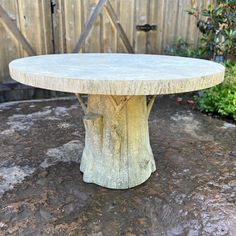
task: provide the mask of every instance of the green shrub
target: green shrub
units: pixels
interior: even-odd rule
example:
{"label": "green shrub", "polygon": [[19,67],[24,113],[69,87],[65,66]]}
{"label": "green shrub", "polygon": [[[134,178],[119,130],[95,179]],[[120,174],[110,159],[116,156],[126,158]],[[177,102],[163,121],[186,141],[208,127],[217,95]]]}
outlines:
{"label": "green shrub", "polygon": [[221,114],[219,115],[231,117],[236,121],[236,63],[226,63],[226,74],[224,82],[216,86],[209,89],[205,90],[202,96],[196,98],[199,109],[203,112]]}
{"label": "green shrub", "polygon": [[181,38],[179,38],[170,46],[166,48],[165,49],[165,54],[175,56],[189,57],[198,58],[205,58],[205,50],[204,50],[201,48],[196,48],[190,47],[192,46]]}
{"label": "green shrub", "polygon": [[[214,58],[218,55],[221,55],[225,57],[229,55],[235,55],[236,51],[236,46],[235,48],[236,40],[236,0],[217,0],[217,5],[212,4],[208,5],[208,7],[199,11],[193,8],[187,11],[189,14],[194,16],[198,18],[197,26],[202,34],[200,41],[201,43],[200,47],[205,51],[204,53],[208,55],[209,58]],[[199,17],[200,16],[203,18],[199,19]]]}
{"label": "green shrub", "polygon": [[[166,53],[170,55],[204,58],[219,60],[219,58],[235,57],[236,51],[236,0],[218,0],[216,5],[211,4],[205,9],[197,10],[199,9],[193,9],[186,11],[191,15],[197,17],[198,21],[197,26],[201,33],[200,43],[197,49],[191,48],[189,44],[180,39],[169,48],[167,48]],[[222,116],[230,117],[236,121],[236,63],[230,63],[226,61],[225,63],[226,69],[225,81],[219,85],[203,91],[202,96],[196,97],[197,103],[200,110],[204,112],[218,114]]]}

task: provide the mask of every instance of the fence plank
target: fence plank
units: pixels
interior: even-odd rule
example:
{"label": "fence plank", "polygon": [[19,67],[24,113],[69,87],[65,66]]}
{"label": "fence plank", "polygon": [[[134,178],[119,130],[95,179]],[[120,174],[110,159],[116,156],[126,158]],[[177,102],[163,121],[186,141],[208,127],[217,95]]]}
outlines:
{"label": "fence plank", "polygon": [[[2,23],[0,23],[0,56],[0,83],[4,82],[9,80],[9,74],[8,63],[12,60],[19,57],[20,55],[21,50],[21,46],[18,41],[17,41],[9,34],[7,29],[4,27]],[[17,8],[16,3],[8,0],[0,0],[0,4],[8,14],[11,18],[15,20],[17,16],[16,11]]]}
{"label": "fence plank", "polygon": [[67,42],[66,34],[65,17],[65,8],[64,4],[65,4],[64,0],[53,0],[53,2],[55,5],[54,10],[54,14],[52,15],[53,25],[53,30],[54,50],[55,53],[66,53],[67,51],[67,44],[68,44],[71,42]]}
{"label": "fence plank", "polygon": [[[164,53],[165,48],[171,46],[175,40],[179,37],[179,31],[175,28],[179,26],[179,29],[184,29],[186,32],[187,26],[183,25],[185,21],[184,20],[188,13],[184,12],[184,8],[179,9],[179,0],[174,1],[170,0],[166,0],[165,5],[164,18],[163,33],[162,37],[163,43],[162,53]],[[185,38],[185,35],[182,37]],[[182,0],[180,1],[184,1],[186,0]]]}
{"label": "fence plank", "polygon": [[[147,23],[147,8],[148,0],[136,0],[136,14],[135,25],[143,25]],[[136,35],[135,42],[136,40],[135,47],[135,51],[138,53],[146,53],[147,45],[146,46],[147,37],[147,33],[146,33],[142,31],[136,31]]]}
{"label": "fence plank", "polygon": [[[135,0],[128,0],[124,1],[120,1],[119,9],[119,13],[118,11],[114,9],[115,13],[116,12],[117,18],[118,18],[123,29],[133,49],[134,49],[134,38],[136,31],[136,29],[134,19],[134,12],[135,10],[134,5]],[[127,52],[126,48],[124,48],[123,44],[119,38],[118,38],[119,42],[120,46],[120,48],[123,48],[122,52]],[[108,1],[112,2],[110,0]],[[118,13],[120,14],[118,15],[117,13]],[[119,37],[119,35],[117,36]]]}
{"label": "fence plank", "polygon": [[120,37],[126,48],[129,53],[134,53],[134,51],[125,32],[119,21],[115,12],[112,6],[108,0],[106,6],[105,4],[105,8],[107,11],[108,15],[116,28],[118,32]]}
{"label": "fence plank", "polygon": [[[120,51],[117,48],[117,31],[109,18],[106,14],[106,11],[103,7],[103,10],[100,16],[102,20],[101,22],[101,26],[102,28],[100,33],[101,49],[103,49],[102,52],[109,53]],[[117,8],[117,4],[120,1],[112,0],[110,2],[117,13],[120,10]]]}
{"label": "fence plank", "polygon": [[[39,0],[35,1],[27,0],[17,0],[18,4],[18,10],[17,14],[20,16],[18,18],[19,22],[20,30],[27,40],[32,46],[36,52],[38,54],[53,53],[52,46],[52,25],[47,23],[51,21],[51,8],[48,0]],[[25,54],[22,56],[26,56]],[[46,27],[46,29],[43,28]]]}
{"label": "fence plank", "polygon": [[39,6],[38,10],[41,17],[39,18],[39,22],[36,21],[35,23],[41,24],[39,36],[40,48],[40,53],[45,54],[47,54],[54,53],[53,36],[53,27],[52,23],[51,6],[51,1],[47,0],[39,0]]}
{"label": "fence plank", "polygon": [[95,21],[98,16],[101,12],[103,7],[107,1],[108,0],[100,0],[97,5],[96,7],[90,16],[89,19],[86,24],[83,31],[82,32],[80,37],[73,51],[75,53],[80,51],[82,45],[85,41]]}
{"label": "fence plank", "polygon": [[64,28],[65,32],[65,36],[64,37],[66,40],[66,51],[68,52],[72,52],[77,41],[80,36],[83,25],[81,23],[81,18],[83,10],[81,7],[81,1],[73,0],[66,0],[64,3],[64,12],[61,12],[61,14],[64,14],[64,22],[65,26]]}
{"label": "fence plank", "polygon": [[158,10],[158,2],[160,1],[153,0],[149,0],[148,11],[148,23],[152,25],[157,25],[157,29],[153,31],[150,31],[147,36],[147,53],[153,54],[158,53],[159,53],[159,49],[157,45],[158,37],[159,33],[158,31],[160,26],[159,25],[157,10]]}
{"label": "fence plank", "polygon": [[[103,8],[101,8],[101,12],[99,13],[95,19],[89,32],[84,43],[85,48],[85,52],[100,52],[101,50],[101,40],[100,42],[101,37],[102,23],[100,19],[101,19],[101,15],[103,11]],[[85,22],[86,22],[90,19],[91,15],[94,11],[95,10],[98,3],[98,0],[86,0],[84,4],[84,8]]]}
{"label": "fence plank", "polygon": [[35,51],[23,35],[20,31],[17,26],[8,15],[2,7],[0,4],[0,19],[3,24],[9,32],[10,33],[11,33],[14,38],[21,43],[23,47],[29,55],[36,55],[36,53]]}

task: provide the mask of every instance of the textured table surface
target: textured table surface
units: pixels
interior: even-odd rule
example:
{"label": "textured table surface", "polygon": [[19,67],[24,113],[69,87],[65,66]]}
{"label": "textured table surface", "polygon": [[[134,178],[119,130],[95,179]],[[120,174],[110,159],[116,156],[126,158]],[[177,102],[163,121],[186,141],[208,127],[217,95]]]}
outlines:
{"label": "textured table surface", "polygon": [[9,64],[11,77],[22,83],[36,87],[67,92],[93,94],[120,95],[144,95],[167,94],[192,91],[207,88],[216,85],[223,81],[224,73],[224,67],[217,63],[205,60],[170,56],[132,54],[56,54],[54,55],[46,55],[24,58],[15,60]]}

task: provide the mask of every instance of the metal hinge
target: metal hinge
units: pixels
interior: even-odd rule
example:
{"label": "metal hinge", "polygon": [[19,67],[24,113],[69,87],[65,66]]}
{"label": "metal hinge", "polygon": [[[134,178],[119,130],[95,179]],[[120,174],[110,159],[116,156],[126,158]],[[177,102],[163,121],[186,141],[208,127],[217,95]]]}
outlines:
{"label": "metal hinge", "polygon": [[138,25],[136,26],[136,30],[141,31],[147,32],[155,30],[157,30],[157,25],[154,25],[147,24],[143,25]]}

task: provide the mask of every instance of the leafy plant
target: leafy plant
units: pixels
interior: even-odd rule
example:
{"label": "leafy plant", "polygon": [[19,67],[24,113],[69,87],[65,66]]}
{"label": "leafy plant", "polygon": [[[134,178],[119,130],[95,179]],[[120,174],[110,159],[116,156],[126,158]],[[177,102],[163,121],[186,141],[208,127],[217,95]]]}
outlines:
{"label": "leafy plant", "polygon": [[[202,16],[198,21],[197,26],[202,34],[198,48],[194,48],[182,39],[178,39],[173,45],[165,50],[166,54],[173,55],[191,57],[206,58],[215,60],[220,56],[226,57],[230,55],[236,56],[236,0],[217,0],[218,6],[209,5],[208,8],[200,11],[193,9],[189,10],[188,13],[197,17]],[[225,60],[226,74],[224,82],[217,86],[204,90],[201,96],[196,97],[196,99],[199,109],[204,112],[218,114],[222,116],[230,117],[236,121],[236,63]]]}
{"label": "leafy plant", "polygon": [[[236,121],[236,63],[226,60],[225,62],[226,72],[225,79],[223,83],[214,87],[205,90],[201,92],[201,96],[194,96],[197,103],[198,107],[202,112],[218,114],[224,116],[230,117]],[[171,47],[166,48],[165,53],[169,55],[189,57],[198,57],[202,58],[206,56],[201,48],[195,49],[190,47],[190,45],[182,39],[178,39]]]}
{"label": "leafy plant", "polygon": [[226,67],[226,74],[225,81],[219,85],[216,86],[209,89],[205,90],[202,96],[196,98],[197,102],[198,105],[201,111],[209,113],[214,113],[219,114],[225,116],[232,117],[236,122],[236,63],[231,63],[227,61],[225,65]]}
{"label": "leafy plant", "polygon": [[165,49],[165,54],[169,55],[178,56],[188,57],[199,58],[203,58],[205,57],[204,50],[203,50],[200,48],[195,48],[191,47],[191,45],[182,39],[180,38],[170,46]]}
{"label": "leafy plant", "polygon": [[218,0],[216,7],[212,4],[208,5],[207,9],[203,9],[200,11],[194,8],[187,11],[189,14],[199,18],[200,15],[204,18],[197,21],[197,26],[202,34],[201,40],[201,44],[200,48],[205,52],[203,53],[210,58],[214,58],[218,55],[222,55],[226,58],[228,54],[236,55],[236,0]]}

